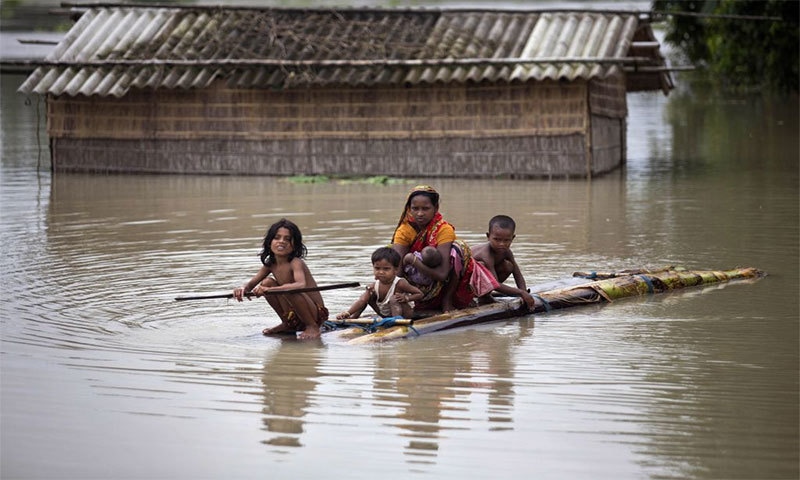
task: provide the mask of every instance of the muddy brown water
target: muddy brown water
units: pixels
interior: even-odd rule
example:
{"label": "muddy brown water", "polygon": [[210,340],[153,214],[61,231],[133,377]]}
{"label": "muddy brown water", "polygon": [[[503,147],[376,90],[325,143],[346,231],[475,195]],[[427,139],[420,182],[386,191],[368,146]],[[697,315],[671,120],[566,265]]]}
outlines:
{"label": "muddy brown water", "polygon": [[[519,222],[513,249],[530,285],[569,276],[573,271],[673,265],[704,269],[756,266],[771,274],[763,280],[640,298],[510,320],[381,345],[351,346],[331,335],[310,344],[260,336],[261,329],[277,322],[263,301],[238,303],[222,300],[173,302],[180,294],[228,291],[257,271],[259,246],[267,224],[285,216],[301,226],[309,252],[308,261],[320,284],[370,280],[369,253],[388,242],[410,183],[379,185],[351,183],[295,184],[276,178],[151,176],[51,175],[36,138],[37,103],[13,93],[20,77],[2,76],[2,160],[0,180],[3,297],[0,352],[0,475],[4,478],[324,478],[487,478],[798,478],[798,101],[765,102],[748,98],[696,98],[687,93],[629,96],[629,160],[626,168],[595,180],[424,180],[442,192],[442,211],[468,243],[482,241],[490,215],[506,213]],[[354,289],[323,292],[331,313],[344,309],[359,293]]]}

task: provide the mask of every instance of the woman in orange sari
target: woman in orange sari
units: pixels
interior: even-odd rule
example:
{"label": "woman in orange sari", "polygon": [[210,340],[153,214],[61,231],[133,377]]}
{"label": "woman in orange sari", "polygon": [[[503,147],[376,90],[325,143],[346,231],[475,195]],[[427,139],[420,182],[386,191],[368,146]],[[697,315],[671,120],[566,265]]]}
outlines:
{"label": "woman in orange sari", "polygon": [[[430,284],[415,285],[425,294],[422,300],[415,302],[415,310],[437,310],[448,311],[469,307],[472,303],[476,293],[470,285],[476,263],[467,244],[456,238],[454,227],[443,219],[439,211],[439,193],[429,186],[417,186],[410,192],[392,239],[392,246],[402,257],[407,279],[411,280],[415,276],[408,274],[410,268],[430,278]],[[425,246],[434,246],[441,255],[441,262],[435,267],[426,266],[414,252],[421,252]]]}

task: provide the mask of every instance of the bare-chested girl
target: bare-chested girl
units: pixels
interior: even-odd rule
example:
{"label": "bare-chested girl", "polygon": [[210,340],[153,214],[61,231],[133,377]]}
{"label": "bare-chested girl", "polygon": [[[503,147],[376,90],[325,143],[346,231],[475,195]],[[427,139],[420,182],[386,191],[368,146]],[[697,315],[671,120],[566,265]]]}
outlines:
{"label": "bare-chested girl", "polygon": [[233,293],[235,300],[242,301],[245,293],[250,292],[257,297],[264,296],[281,320],[280,325],[262,330],[264,335],[300,332],[299,339],[311,339],[320,337],[320,327],[328,318],[329,313],[319,291],[274,295],[280,292],[303,288],[316,287],[317,284],[303,258],[307,252],[300,229],[292,222],[286,219],[282,219],[269,227],[264,239],[260,257],[263,265],[257,273],[241,287],[234,289]]}

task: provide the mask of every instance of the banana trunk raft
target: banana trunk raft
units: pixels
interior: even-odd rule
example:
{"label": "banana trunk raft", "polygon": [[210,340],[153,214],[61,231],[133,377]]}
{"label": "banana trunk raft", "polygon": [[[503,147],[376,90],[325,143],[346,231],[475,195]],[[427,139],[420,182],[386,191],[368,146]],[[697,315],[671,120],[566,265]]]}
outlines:
{"label": "banana trunk raft", "polygon": [[348,343],[359,344],[379,342],[415,336],[447,329],[583,305],[602,303],[628,297],[659,293],[690,287],[707,285],[745,279],[757,279],[766,275],[763,271],[753,268],[740,268],[722,271],[686,270],[672,267],[653,270],[641,269],[616,272],[574,272],[573,277],[537,286],[530,289],[535,301],[535,308],[529,310],[520,298],[506,297],[490,304],[435,315],[419,319],[401,319],[379,320],[363,319],[340,321],[329,321],[327,325],[330,329],[339,330],[342,337],[349,338]]}

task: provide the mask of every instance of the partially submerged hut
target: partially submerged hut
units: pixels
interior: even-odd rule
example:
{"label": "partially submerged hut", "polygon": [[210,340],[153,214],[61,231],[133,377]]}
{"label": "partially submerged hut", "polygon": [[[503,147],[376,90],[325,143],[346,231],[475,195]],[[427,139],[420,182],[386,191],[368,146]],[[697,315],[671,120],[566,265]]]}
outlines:
{"label": "partially submerged hut", "polygon": [[589,177],[618,168],[626,157],[627,91],[669,91],[673,85],[647,15],[638,12],[391,9],[301,9],[233,7],[149,7],[126,5],[75,7],[80,16],[73,28],[20,87],[20,92],[45,95],[53,171],[287,175],[305,174],[458,177]]}

